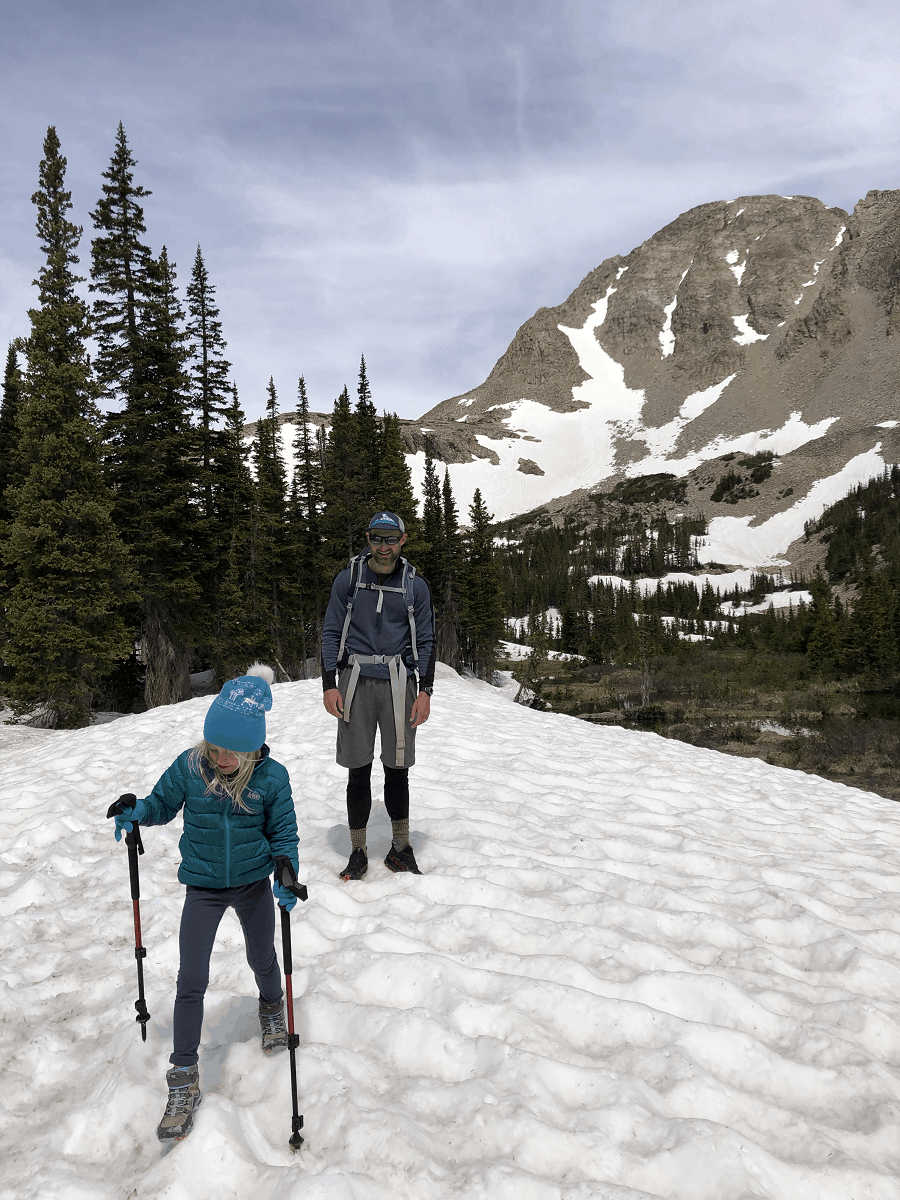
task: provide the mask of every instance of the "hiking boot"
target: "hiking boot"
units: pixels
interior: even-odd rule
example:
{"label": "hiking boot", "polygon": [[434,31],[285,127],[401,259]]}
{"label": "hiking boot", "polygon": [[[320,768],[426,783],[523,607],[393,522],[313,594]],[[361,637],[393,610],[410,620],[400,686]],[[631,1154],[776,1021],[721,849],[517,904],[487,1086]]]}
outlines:
{"label": "hiking boot", "polygon": [[356,880],[364,877],[368,868],[368,861],[366,851],[359,849],[354,849],[346,867],[340,874],[341,880]]}
{"label": "hiking boot", "polygon": [[261,1042],[263,1053],[272,1054],[288,1048],[288,1033],[285,1021],[284,1003],[283,999],[272,1003],[259,1002],[259,1016],[261,1031]]}
{"label": "hiking boot", "polygon": [[162,1143],[180,1140],[190,1132],[193,1124],[193,1114],[203,1098],[199,1089],[199,1075],[198,1064],[185,1067],[171,1067],[166,1076],[169,1093],[164,1115],[157,1129],[157,1137]]}
{"label": "hiking boot", "polygon": [[417,874],[422,874],[417,865],[411,845],[407,844],[403,849],[398,850],[392,845],[384,861],[385,866],[393,872],[407,872]]}

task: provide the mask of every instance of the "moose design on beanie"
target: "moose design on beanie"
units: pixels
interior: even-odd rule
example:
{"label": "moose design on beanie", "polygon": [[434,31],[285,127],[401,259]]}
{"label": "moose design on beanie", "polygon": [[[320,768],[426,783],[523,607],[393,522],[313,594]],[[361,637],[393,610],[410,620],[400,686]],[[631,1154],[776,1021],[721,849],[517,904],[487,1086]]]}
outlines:
{"label": "moose design on beanie", "polygon": [[266,734],[265,713],[272,709],[273,698],[270,685],[275,677],[271,667],[257,662],[250,667],[247,673],[227,682],[209,707],[204,725],[204,739],[211,744],[236,753],[246,753],[259,750],[265,742]]}

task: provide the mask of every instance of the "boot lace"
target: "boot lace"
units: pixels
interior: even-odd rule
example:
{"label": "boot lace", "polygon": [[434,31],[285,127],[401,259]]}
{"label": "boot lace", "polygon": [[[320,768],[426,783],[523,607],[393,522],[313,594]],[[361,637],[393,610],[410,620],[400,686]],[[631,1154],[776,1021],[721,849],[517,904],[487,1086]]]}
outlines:
{"label": "boot lace", "polygon": [[283,1011],[273,1014],[260,1014],[263,1037],[274,1037],[286,1034],[286,1030]]}
{"label": "boot lace", "polygon": [[181,1115],[190,1111],[191,1102],[190,1091],[190,1085],[186,1084],[175,1088],[170,1088],[165,1114],[165,1116]]}

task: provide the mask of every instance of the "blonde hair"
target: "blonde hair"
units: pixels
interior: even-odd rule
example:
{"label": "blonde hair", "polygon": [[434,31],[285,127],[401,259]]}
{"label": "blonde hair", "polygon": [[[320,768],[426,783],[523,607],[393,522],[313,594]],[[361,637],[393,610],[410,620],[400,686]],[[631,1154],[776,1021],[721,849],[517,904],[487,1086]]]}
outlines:
{"label": "blonde hair", "polygon": [[236,772],[226,775],[215,766],[211,752],[212,744],[203,739],[190,751],[188,765],[190,770],[201,777],[206,783],[206,794],[230,799],[234,810],[250,813],[254,811],[243,799],[243,793],[249,782],[259,757],[259,751],[242,752],[232,752],[239,760],[239,766]]}

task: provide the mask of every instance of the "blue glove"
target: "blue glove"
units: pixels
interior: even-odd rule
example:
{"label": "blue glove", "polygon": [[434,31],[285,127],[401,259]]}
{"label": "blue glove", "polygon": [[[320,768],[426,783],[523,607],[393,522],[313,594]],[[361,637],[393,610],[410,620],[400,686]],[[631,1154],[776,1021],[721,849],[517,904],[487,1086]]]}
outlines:
{"label": "blue glove", "polygon": [[290,912],[297,903],[297,897],[290,891],[275,880],[273,886],[273,891],[276,899],[281,907]]}
{"label": "blue glove", "polygon": [[295,854],[288,856],[277,856],[275,874],[273,884],[273,891],[279,905],[289,913],[295,905],[298,898],[307,900],[307,893],[305,885],[299,885],[297,881],[298,859]]}
{"label": "blue glove", "polygon": [[115,816],[115,838],[118,843],[121,839],[122,832],[131,833],[134,821],[139,823],[147,814],[149,810],[143,801],[130,794],[121,797],[111,808],[107,816]]}

